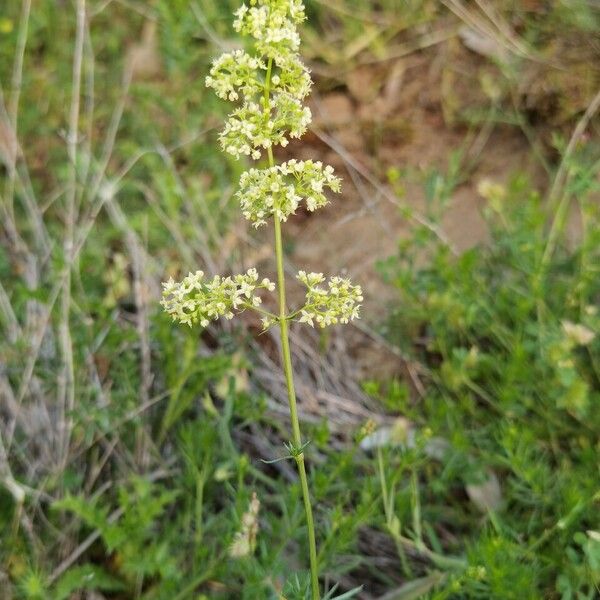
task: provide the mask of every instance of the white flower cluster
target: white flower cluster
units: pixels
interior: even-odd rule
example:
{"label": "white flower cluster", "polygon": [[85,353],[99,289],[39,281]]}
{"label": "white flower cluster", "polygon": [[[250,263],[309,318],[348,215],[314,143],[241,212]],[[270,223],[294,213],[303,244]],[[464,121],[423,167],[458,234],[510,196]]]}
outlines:
{"label": "white flower cluster", "polygon": [[[311,121],[311,111],[302,104],[312,86],[310,73],[298,56],[300,42],[297,27],[306,17],[303,0],[247,0],[235,13],[234,30],[253,38],[254,51],[237,50],[224,54],[214,62],[205,82],[220,98],[237,103],[237,107],[229,116],[219,138],[223,149],[234,157],[249,156],[256,160],[260,159],[264,150],[269,150],[270,167],[265,169],[251,169],[241,176],[238,196],[244,216],[256,227],[265,224],[269,216],[285,222],[304,201],[307,210],[313,211],[327,204],[326,189],[338,193],[341,188],[340,179],[334,175],[333,168],[313,160],[301,161],[293,160],[274,166],[271,149],[276,145],[287,146],[289,139],[301,137]],[[263,314],[263,326],[266,330],[282,318],[294,319],[321,327],[358,318],[362,293],[361,288],[340,277],[331,277],[325,289],[318,286],[326,280],[321,274],[299,272],[298,278],[307,286],[306,305],[291,315],[278,317],[260,308],[261,298],[254,293],[261,287],[273,291],[275,286],[266,278],[259,284],[257,270],[251,269],[244,275],[206,279],[202,271],[191,273],[180,283],[169,280],[164,286],[162,305],[173,319],[190,326],[198,322],[203,327],[222,316],[230,320],[236,311],[252,308]]]}
{"label": "white flower cluster", "polygon": [[311,120],[312,116],[309,108],[302,105],[303,99],[309,94],[312,83],[309,72],[297,55],[300,39],[295,27],[305,19],[304,5],[300,0],[251,0],[250,7],[244,4],[236,13],[234,27],[237,31],[255,38],[256,57],[239,50],[225,54],[215,61],[205,84],[214,89],[219,97],[232,101],[241,101],[241,106],[230,115],[220,136],[222,149],[238,159],[242,154],[259,160],[263,150],[276,145],[286,146],[291,138],[298,138],[302,136]]}
{"label": "white flower cluster", "polygon": [[311,113],[309,107],[303,107],[300,101],[286,94],[274,95],[267,103],[263,97],[256,102],[247,102],[233,112],[229,117],[223,130],[218,136],[223,150],[238,159],[241,155],[250,156],[254,159],[259,159],[262,155],[261,149],[266,149],[276,145],[287,146],[289,142],[287,137],[298,138],[302,136],[311,120]]}
{"label": "white flower cluster", "polygon": [[325,205],[328,201],[324,193],[325,187],[337,193],[341,188],[340,179],[334,175],[334,169],[330,166],[324,167],[320,161],[298,161],[293,159],[280,165],[261,170],[253,168],[242,174],[240,181],[240,190],[237,194],[244,215],[256,228],[266,223],[265,218],[273,216],[284,222],[298,207],[301,201],[305,200],[307,210],[312,211]]}
{"label": "white flower cluster", "polygon": [[[267,65],[261,57],[254,57],[242,50],[236,50],[223,54],[214,61],[209,73],[205,80],[206,86],[214,89],[218,97],[234,102],[242,97],[250,102],[258,98],[264,91],[264,74],[259,72],[267,70]],[[270,90],[276,98],[280,96],[291,97],[299,101],[305,98],[310,92],[312,84],[309,71],[296,55],[290,55],[281,65],[277,62],[272,70]]]}
{"label": "white flower cluster", "polygon": [[266,69],[266,64],[259,58],[254,58],[242,50],[236,50],[230,53],[225,53],[215,60],[205,81],[206,86],[214,89],[218,97],[226,100],[235,101],[239,99],[240,93],[247,97],[251,97],[261,92],[264,84],[258,79],[257,74],[258,69]]}
{"label": "white flower cluster", "polygon": [[176,321],[189,326],[198,323],[203,327],[208,326],[211,320],[216,320],[223,315],[227,319],[233,318],[235,309],[240,312],[249,307],[258,307],[263,300],[254,293],[259,289],[275,290],[274,284],[266,278],[259,282],[259,278],[256,269],[249,269],[246,274],[241,274],[230,277],[215,276],[211,279],[206,279],[202,270],[191,273],[180,282],[176,282],[171,278],[163,284],[163,297],[161,304],[167,313]]}
{"label": "white flower cluster", "polygon": [[314,327],[314,322],[322,328],[339,322],[344,324],[359,317],[360,304],[363,300],[361,287],[352,285],[349,279],[333,276],[327,283],[328,290],[318,286],[326,280],[322,273],[307,273],[301,270],[296,277],[307,287],[306,304],[300,311],[299,322],[307,323]]}
{"label": "white flower cluster", "polygon": [[275,64],[275,68],[271,78],[271,92],[276,96],[286,96],[291,97],[298,101],[305,99],[309,95],[312,85],[312,81],[309,70],[307,68],[296,55],[291,55],[283,60],[279,59]]}
{"label": "white flower cluster", "polygon": [[257,49],[267,56],[276,59],[282,56],[296,53],[300,45],[300,38],[295,27],[306,19],[305,9],[302,0],[250,0],[250,7],[243,4],[235,13],[234,29],[240,33],[254,37],[257,41]]}

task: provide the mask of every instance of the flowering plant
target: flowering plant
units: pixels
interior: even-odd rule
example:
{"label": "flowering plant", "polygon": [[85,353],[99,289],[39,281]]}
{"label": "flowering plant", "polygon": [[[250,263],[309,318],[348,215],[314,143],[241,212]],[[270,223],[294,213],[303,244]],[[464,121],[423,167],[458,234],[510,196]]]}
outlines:
{"label": "flowering plant", "polygon": [[236,158],[243,156],[259,161],[266,152],[267,167],[253,168],[242,174],[237,195],[244,217],[258,228],[272,218],[274,226],[279,311],[275,314],[261,308],[262,300],[257,290],[275,291],[275,284],[265,278],[260,280],[255,268],[248,270],[246,274],[206,279],[202,271],[191,273],[179,283],[170,280],[164,284],[162,305],[173,319],[189,326],[197,324],[203,327],[222,316],[230,320],[235,313],[250,309],[261,313],[264,330],[276,325],[280,328],[283,366],[287,387],[292,428],[290,455],[297,463],[305,506],[308,534],[312,598],[320,598],[314,525],[304,459],[304,449],[297,412],[288,330],[291,320],[324,327],[358,318],[362,294],[361,288],[342,277],[331,277],[326,286],[324,274],[299,272],[296,278],[307,287],[305,305],[288,313],[283,263],[282,224],[303,204],[311,212],[328,204],[325,189],[338,193],[341,185],[332,168],[317,161],[292,160],[275,165],[273,147],[288,145],[290,138],[300,138],[311,121],[311,110],[302,103],[310,91],[312,83],[309,72],[298,56],[300,41],[297,26],[307,18],[302,0],[250,0],[249,5],[243,4],[235,13],[234,30],[253,39],[252,52],[237,50],[224,54],[214,62],[205,82],[219,97],[237,104],[219,136],[222,149]]}

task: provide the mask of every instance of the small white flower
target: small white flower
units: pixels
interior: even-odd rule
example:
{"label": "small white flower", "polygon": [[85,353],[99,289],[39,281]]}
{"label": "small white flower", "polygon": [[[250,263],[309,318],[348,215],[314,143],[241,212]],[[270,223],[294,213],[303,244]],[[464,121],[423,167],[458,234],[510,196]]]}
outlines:
{"label": "small white flower", "polygon": [[314,327],[313,318],[306,310],[302,310],[301,313],[301,317],[299,318],[299,322],[302,323],[306,323],[310,325],[312,327]]}
{"label": "small white flower", "polygon": [[277,322],[277,320],[273,318],[268,316],[264,316],[261,320],[262,325],[264,332]]}
{"label": "small white flower", "polygon": [[264,278],[261,283],[261,286],[268,290],[269,291],[274,291],[275,289],[275,284],[268,279],[269,278]]}

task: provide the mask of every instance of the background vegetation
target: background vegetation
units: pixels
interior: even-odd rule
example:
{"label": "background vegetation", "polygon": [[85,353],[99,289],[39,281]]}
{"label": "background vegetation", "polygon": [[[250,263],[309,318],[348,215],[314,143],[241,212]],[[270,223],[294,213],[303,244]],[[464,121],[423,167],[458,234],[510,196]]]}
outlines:
{"label": "background vegetation", "polygon": [[[297,215],[287,244],[288,260],[324,270],[343,265],[366,290],[364,318],[358,328],[325,336],[293,331],[301,413],[311,442],[307,452],[314,494],[322,581],[341,592],[362,584],[361,598],[593,599],[600,593],[600,340],[600,155],[598,110],[600,105],[600,7],[596,1],[311,0],[302,50],[315,75],[314,128],[291,153],[328,158],[345,174],[345,198],[320,215]],[[292,464],[269,461],[284,455],[286,404],[275,335],[256,336],[261,327],[251,319],[201,332],[175,328],[159,310],[160,281],[197,268],[222,273],[259,264],[266,275],[273,267],[266,243],[245,227],[233,199],[239,168],[218,151],[216,133],[226,108],[202,84],[211,58],[236,43],[229,25],[237,0],[88,0],[78,26],[75,1],[7,2],[0,16],[0,189],[3,226],[0,237],[0,599],[304,598],[307,585],[301,495]],[[256,552],[240,559],[229,553],[254,491],[261,502]]]}

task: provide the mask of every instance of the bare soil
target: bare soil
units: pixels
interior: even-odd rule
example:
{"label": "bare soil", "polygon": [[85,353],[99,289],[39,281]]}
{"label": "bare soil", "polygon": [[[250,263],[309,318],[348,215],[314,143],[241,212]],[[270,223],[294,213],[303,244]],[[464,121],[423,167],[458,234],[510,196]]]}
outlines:
{"label": "bare soil", "polygon": [[[486,225],[481,215],[483,199],[476,193],[479,182],[486,178],[502,184],[517,172],[528,172],[535,183],[544,186],[544,174],[532,155],[530,144],[519,127],[488,123],[472,128],[446,120],[444,113],[442,76],[433,52],[417,59],[390,61],[383,68],[361,67],[348,73],[345,85],[333,91],[313,94],[313,130],[300,143],[289,146],[289,155],[322,160],[334,166],[344,179],[343,193],[322,210],[298,215],[288,222],[287,231],[291,239],[289,259],[299,268],[332,274],[346,273],[363,286],[365,293],[364,314],[370,328],[380,322],[390,301],[394,299],[394,291],[382,281],[376,267],[377,262],[394,254],[399,243],[414,225],[402,216],[401,206],[409,206],[420,213],[424,212],[426,199],[422,179],[426,171],[435,168],[445,173],[451,153],[463,149],[465,157],[465,178],[455,189],[441,226],[443,233],[458,252],[487,241]],[[383,346],[365,342],[364,334],[350,331],[343,334],[356,361],[356,376],[395,376],[405,372],[405,364]],[[386,174],[391,167],[407,173],[399,190],[388,184]],[[467,76],[453,91],[459,94],[461,84],[467,95],[471,82]]]}

